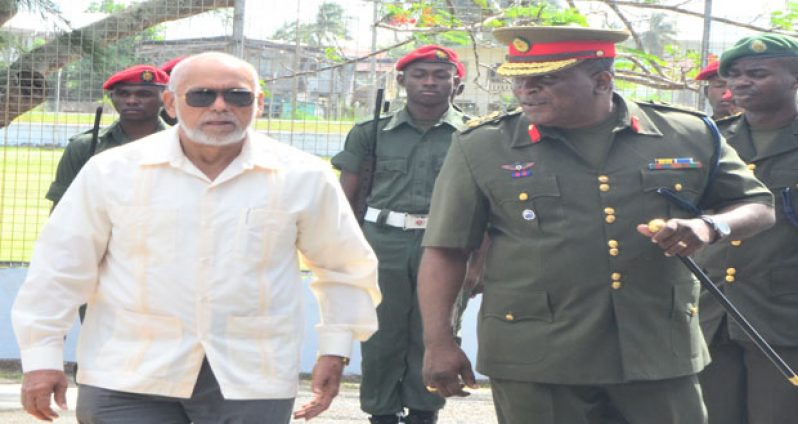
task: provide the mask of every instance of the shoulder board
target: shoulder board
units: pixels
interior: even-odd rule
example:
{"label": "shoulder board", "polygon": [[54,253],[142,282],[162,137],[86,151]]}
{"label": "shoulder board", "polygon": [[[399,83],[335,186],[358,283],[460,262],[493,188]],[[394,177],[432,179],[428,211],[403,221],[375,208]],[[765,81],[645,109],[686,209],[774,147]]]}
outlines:
{"label": "shoulder board", "polygon": [[[359,121],[355,123],[355,126],[362,126],[370,123],[374,120],[372,116],[370,118]],[[379,119],[381,121],[392,118],[393,114],[389,113],[390,114],[381,115]]]}
{"label": "shoulder board", "polygon": [[467,128],[461,131],[461,133],[466,133],[484,125],[497,123],[505,119],[519,115],[522,111],[520,107],[515,110],[507,112],[496,111],[489,114],[472,119],[466,122]]}
{"label": "shoulder board", "polygon": [[736,114],[724,117],[719,119],[715,121],[717,126],[725,125],[729,125],[739,120],[743,117],[743,113],[741,112]]}
{"label": "shoulder board", "polygon": [[651,107],[657,109],[670,110],[679,112],[688,113],[702,118],[708,116],[704,112],[699,110],[684,106],[671,104],[662,102],[650,101],[637,101],[636,103],[641,106],[646,107]]}

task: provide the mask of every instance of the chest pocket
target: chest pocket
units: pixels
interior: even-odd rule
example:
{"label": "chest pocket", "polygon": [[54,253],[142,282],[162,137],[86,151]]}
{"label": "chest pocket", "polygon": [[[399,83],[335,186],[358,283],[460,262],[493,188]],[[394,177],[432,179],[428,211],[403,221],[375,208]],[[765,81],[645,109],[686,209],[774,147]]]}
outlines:
{"label": "chest pocket", "polygon": [[256,208],[243,211],[240,217],[235,245],[236,251],[236,256],[249,262],[266,263],[274,250],[295,249],[296,226],[291,214],[279,210],[263,208]]}
{"label": "chest pocket", "polygon": [[490,189],[492,198],[493,212],[496,217],[495,225],[505,226],[506,231],[523,235],[543,231],[555,231],[558,226],[562,225],[563,215],[561,196],[558,182],[555,176],[538,175],[505,182],[494,182]]}
{"label": "chest pocket", "polygon": [[787,221],[793,226],[798,228],[798,170],[788,169],[774,169],[771,173],[771,177],[769,187],[776,197],[776,202],[780,210],[776,213],[783,213]]}
{"label": "chest pocket", "polygon": [[664,212],[668,218],[684,218],[693,217],[698,211],[690,209],[696,207],[704,188],[703,179],[703,174],[696,169],[664,170],[651,170],[643,169],[641,173],[641,181],[646,200],[644,208],[646,216],[662,216]]}

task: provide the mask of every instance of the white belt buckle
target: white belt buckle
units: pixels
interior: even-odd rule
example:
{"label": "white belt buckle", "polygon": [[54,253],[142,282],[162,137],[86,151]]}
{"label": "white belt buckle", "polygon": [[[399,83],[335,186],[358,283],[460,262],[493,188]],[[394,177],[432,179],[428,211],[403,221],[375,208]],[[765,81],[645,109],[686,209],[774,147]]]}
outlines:
{"label": "white belt buckle", "polygon": [[407,230],[414,229],[425,229],[427,224],[428,217],[426,215],[422,215],[406,214],[405,219],[404,225],[403,229]]}

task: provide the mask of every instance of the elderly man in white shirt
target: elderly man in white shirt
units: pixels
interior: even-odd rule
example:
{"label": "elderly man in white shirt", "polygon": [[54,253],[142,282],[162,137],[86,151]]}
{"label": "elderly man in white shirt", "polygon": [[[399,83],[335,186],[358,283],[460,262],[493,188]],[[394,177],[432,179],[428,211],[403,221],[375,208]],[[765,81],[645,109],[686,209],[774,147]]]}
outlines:
{"label": "elderly man in white shirt", "polygon": [[310,285],[320,304],[319,356],[313,372],[313,400],[293,413],[296,418],[311,419],[327,409],[335,395],[354,340],[365,341],[377,328],[375,309],[381,298],[376,282],[376,260],[328,163],[255,133],[249,126],[264,106],[256,72],[250,64],[223,53],[204,53],[183,60],[173,71],[169,89],[163,93],[165,108],[181,122],[173,128],[96,156],[84,167],[44,227],[27,276],[13,307],[12,319],[20,348],[24,373],[22,404],[31,415],[47,421],[57,417],[50,398],[64,409],[63,338],[77,314],[78,304],[89,303],[78,346],[78,418],[82,423],[185,422],[289,423],[297,390],[302,323],[301,277],[297,250],[317,277]]}

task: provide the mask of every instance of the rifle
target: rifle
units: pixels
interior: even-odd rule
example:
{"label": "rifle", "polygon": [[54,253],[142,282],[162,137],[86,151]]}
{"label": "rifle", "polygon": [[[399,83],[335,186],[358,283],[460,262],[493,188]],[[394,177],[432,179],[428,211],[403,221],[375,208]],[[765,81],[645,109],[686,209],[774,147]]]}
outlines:
{"label": "rifle", "polygon": [[94,123],[92,130],[92,135],[89,154],[89,157],[94,156],[98,142],[99,133],[101,117],[103,112],[103,106],[101,105],[96,108]]}
{"label": "rifle", "polygon": [[377,90],[374,109],[372,141],[369,145],[366,156],[362,164],[360,174],[360,183],[355,203],[355,214],[360,225],[362,226],[367,209],[367,200],[372,188],[375,170],[376,160],[376,149],[379,133],[379,121],[383,107],[383,103],[384,87]]}

